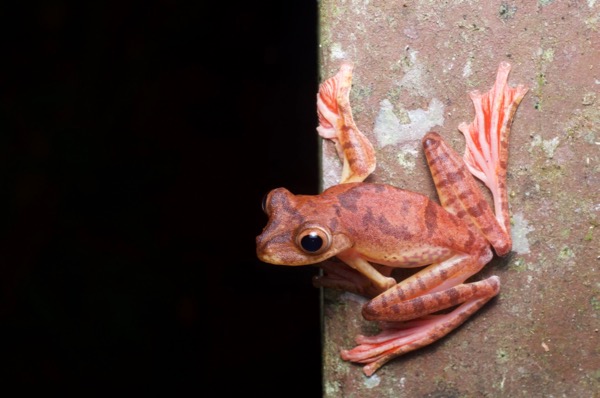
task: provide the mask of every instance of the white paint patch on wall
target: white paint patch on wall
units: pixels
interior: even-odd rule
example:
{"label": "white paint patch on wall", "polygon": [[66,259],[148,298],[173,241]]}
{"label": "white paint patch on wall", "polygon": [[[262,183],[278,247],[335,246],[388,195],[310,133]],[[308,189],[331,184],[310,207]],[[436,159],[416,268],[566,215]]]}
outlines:
{"label": "white paint patch on wall", "polygon": [[523,214],[519,212],[513,214],[512,219],[511,236],[513,241],[512,250],[519,254],[526,254],[530,252],[529,242],[526,235],[536,229],[528,225],[528,221],[524,218]]}
{"label": "white paint patch on wall", "polygon": [[548,140],[543,139],[540,135],[535,135],[531,143],[531,147],[540,146],[548,159],[553,159],[555,151],[560,143],[559,137],[554,137]]}
{"label": "white paint patch on wall", "polygon": [[364,383],[366,388],[371,389],[378,386],[379,385],[381,381],[380,377],[376,374],[373,375],[369,377],[365,377],[365,379]]}
{"label": "white paint patch on wall", "polygon": [[404,74],[399,83],[400,87],[408,92],[425,97],[430,97],[432,94],[431,86],[424,77],[426,74],[426,66],[421,63],[418,58],[418,51],[410,49],[408,52],[410,67],[404,70]]}
{"label": "white paint patch on wall", "polygon": [[465,78],[467,78],[472,75],[472,63],[471,58],[468,58],[463,68],[462,76]]}
{"label": "white paint patch on wall", "polygon": [[[337,155],[333,156],[328,156],[325,152],[322,155],[322,171],[321,169],[323,189],[324,190],[328,188],[339,183],[340,181],[342,170],[342,164],[340,160]],[[323,143],[323,145],[329,145],[333,146],[333,143]]]}
{"label": "white paint patch on wall", "polygon": [[331,47],[330,54],[331,59],[334,60],[338,60],[345,59],[346,57],[346,52],[342,49],[342,45],[339,43],[333,43]]}
{"label": "white paint patch on wall", "polygon": [[400,149],[397,155],[397,160],[399,165],[404,169],[408,171],[413,171],[416,165],[416,160],[419,154],[416,148],[411,147],[407,146]]}
{"label": "white paint patch on wall", "polygon": [[435,126],[443,126],[444,120],[444,105],[440,100],[433,98],[429,104],[428,109],[422,109],[408,110],[409,123],[401,123],[400,118],[395,114],[392,103],[388,99],[384,99],[380,104],[380,108],[375,121],[374,133],[380,148],[390,145],[394,145],[411,141],[421,140],[421,138]]}

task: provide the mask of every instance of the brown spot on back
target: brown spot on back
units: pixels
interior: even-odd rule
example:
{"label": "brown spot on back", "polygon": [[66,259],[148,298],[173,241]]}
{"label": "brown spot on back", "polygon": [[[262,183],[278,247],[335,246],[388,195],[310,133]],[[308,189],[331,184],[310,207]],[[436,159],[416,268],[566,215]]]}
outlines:
{"label": "brown spot on back", "polygon": [[382,184],[373,184],[370,186],[372,186],[375,192],[379,193],[383,192],[387,190],[386,186],[385,186]]}
{"label": "brown spot on back", "polygon": [[375,222],[375,218],[371,207],[367,207],[365,210],[365,214],[363,215],[362,220],[363,225],[367,226]]}
{"label": "brown spot on back", "polygon": [[338,218],[341,217],[341,210],[340,206],[336,205],[333,205],[334,210],[336,215]]}
{"label": "brown spot on back", "polygon": [[338,194],[338,199],[341,206],[345,209],[352,212],[356,212],[358,209],[357,204],[360,198],[360,194],[355,190],[349,190],[339,195]]}
{"label": "brown spot on back", "polygon": [[387,235],[393,236],[399,240],[407,240],[412,239],[413,235],[408,228],[404,225],[399,225],[391,224],[382,214],[377,220],[378,228]]}
{"label": "brown spot on back", "polygon": [[328,226],[331,231],[336,231],[338,228],[339,222],[338,218],[332,218],[329,220],[329,224]]}

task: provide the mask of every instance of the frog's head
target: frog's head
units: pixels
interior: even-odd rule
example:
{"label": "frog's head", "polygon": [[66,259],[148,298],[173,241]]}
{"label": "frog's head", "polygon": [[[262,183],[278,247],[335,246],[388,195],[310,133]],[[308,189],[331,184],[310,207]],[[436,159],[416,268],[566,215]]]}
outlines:
{"label": "frog's head", "polygon": [[351,247],[353,242],[344,234],[334,230],[338,224],[336,218],[331,215],[332,209],[322,201],[320,196],[300,195],[294,195],[284,188],[277,188],[268,193],[265,197],[263,203],[263,209],[269,218],[267,225],[256,239],[257,255],[260,260],[272,264],[291,266],[313,264],[323,261]]}

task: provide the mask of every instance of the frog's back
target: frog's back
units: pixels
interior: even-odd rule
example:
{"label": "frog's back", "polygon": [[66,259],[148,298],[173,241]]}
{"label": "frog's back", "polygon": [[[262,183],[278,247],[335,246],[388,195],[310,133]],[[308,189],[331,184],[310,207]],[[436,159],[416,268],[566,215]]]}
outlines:
{"label": "frog's back", "polygon": [[441,256],[462,250],[465,242],[474,242],[479,246],[486,247],[486,242],[471,231],[465,223],[425,195],[384,184],[359,183],[355,184],[344,184],[333,187],[322,194],[327,196],[334,195],[339,218],[344,228],[355,240],[355,249],[373,261],[393,265],[396,261],[403,266],[413,266],[424,265],[428,262],[421,254],[435,252]]}
{"label": "frog's back", "polygon": [[429,205],[440,207],[442,211],[441,207],[426,196],[422,194],[401,189],[387,184],[369,183],[348,183],[333,186],[322,193],[321,196],[336,201],[342,211],[349,213],[347,216],[371,213],[380,213],[380,216],[395,218],[400,218],[395,221],[406,222],[408,217],[417,217],[414,212]]}

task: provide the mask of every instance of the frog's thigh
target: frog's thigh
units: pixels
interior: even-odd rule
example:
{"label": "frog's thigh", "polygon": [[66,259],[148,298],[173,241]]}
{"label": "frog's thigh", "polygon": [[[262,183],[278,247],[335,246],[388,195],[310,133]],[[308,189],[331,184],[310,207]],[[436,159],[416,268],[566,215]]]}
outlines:
{"label": "frog's thigh", "polygon": [[431,265],[380,294],[363,307],[363,315],[368,319],[382,319],[399,320],[410,319],[451,307],[467,300],[468,291],[463,288],[461,284],[467,279],[482,268],[482,264],[475,256],[463,254],[457,254],[444,261]]}

